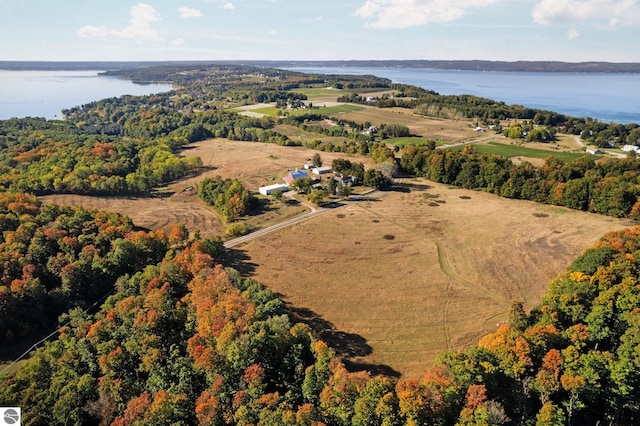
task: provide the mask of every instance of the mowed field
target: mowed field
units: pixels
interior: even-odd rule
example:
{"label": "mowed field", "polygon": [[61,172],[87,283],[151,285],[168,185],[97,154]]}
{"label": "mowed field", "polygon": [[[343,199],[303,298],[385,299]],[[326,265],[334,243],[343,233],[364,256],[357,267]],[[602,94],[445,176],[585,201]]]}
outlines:
{"label": "mowed field", "polygon": [[400,108],[368,108],[363,110],[339,114],[334,117],[338,118],[362,123],[367,121],[379,127],[382,124],[397,124],[404,125],[408,127],[412,135],[433,139],[445,141],[453,143],[472,138],[478,137],[478,133],[473,131],[474,126],[470,120],[450,120],[431,118],[427,118],[415,115],[411,110]]}
{"label": "mowed field", "polygon": [[520,300],[529,308],[540,302],[551,280],[565,269],[580,253],[608,231],[633,226],[633,222],[522,201],[504,199],[490,194],[465,190],[419,180],[406,183],[405,192],[388,192],[378,200],[358,202],[237,247],[255,268],[255,278],[277,292],[306,319],[321,329],[321,336],[346,354],[351,362],[381,367],[380,371],[392,370],[406,377],[419,377],[442,350],[460,349],[474,345],[483,334],[494,331],[499,323],[506,320],[511,301]]}
{"label": "mowed field", "polygon": [[[197,184],[205,177],[221,176],[225,178],[237,178],[250,190],[256,192],[260,186],[281,182],[288,169],[301,168],[305,163],[309,163],[315,151],[300,147],[284,147],[272,144],[232,141],[224,139],[214,139],[192,144],[182,151],[183,156],[200,156],[206,169],[196,176],[184,179],[169,185],[156,195],[147,197],[106,197],[59,194],[40,197],[44,202],[65,205],[81,205],[86,208],[118,212],[131,217],[135,224],[150,229],[162,229],[169,231],[176,223],[181,223],[191,230],[198,229],[203,237],[225,234],[225,229],[214,209],[208,206],[197,197]],[[310,211],[302,205],[287,206],[278,204],[276,209],[271,210],[261,218],[252,218],[258,226],[266,226]],[[328,165],[336,158],[348,158],[352,161],[364,162],[367,167],[372,166],[371,158],[363,156],[349,156],[339,153],[320,153],[324,163]]]}

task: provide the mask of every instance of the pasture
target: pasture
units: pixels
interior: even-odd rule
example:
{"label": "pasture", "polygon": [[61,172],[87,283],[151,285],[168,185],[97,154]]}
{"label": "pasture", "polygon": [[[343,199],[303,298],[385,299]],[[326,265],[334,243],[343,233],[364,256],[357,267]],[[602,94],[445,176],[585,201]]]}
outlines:
{"label": "pasture", "polygon": [[547,290],[550,280],[565,269],[577,255],[607,231],[631,226],[632,222],[524,201],[503,199],[490,194],[449,187],[424,180],[411,180],[398,192],[390,191],[378,200],[355,203],[237,247],[253,266],[255,278],[280,294],[291,307],[319,330],[321,336],[343,352],[352,363],[379,367],[380,371],[394,370],[406,377],[419,377],[442,350],[469,347],[507,318],[507,313],[512,301],[521,300],[529,308],[538,303]]}
{"label": "pasture", "polygon": [[288,110],[276,108],[275,106],[271,106],[258,108],[251,108],[249,112],[267,115],[274,117],[285,116],[287,115],[292,116],[299,116],[307,114],[312,114],[316,113],[321,114],[337,114],[354,111],[358,111],[364,109],[364,107],[358,105],[344,104],[336,104],[338,105],[320,106],[314,106],[314,108],[308,109],[298,109]]}
{"label": "pasture", "polygon": [[[548,149],[533,148],[521,145],[515,145],[492,141],[481,144],[474,144],[474,148],[478,153],[500,155],[509,158],[516,157],[538,159],[544,159],[550,156],[553,156],[569,163],[574,161],[579,158],[584,156],[597,157],[583,152],[571,152]],[[448,149],[457,150],[462,150],[464,146],[456,146]]]}
{"label": "pasture", "polygon": [[368,122],[378,127],[383,124],[397,124],[404,125],[408,127],[412,135],[430,139],[440,140],[451,143],[476,137],[478,135],[473,130],[471,120],[459,121],[430,118],[414,115],[411,110],[399,108],[368,108],[362,110],[341,114],[339,118],[346,120],[351,120],[360,123]]}

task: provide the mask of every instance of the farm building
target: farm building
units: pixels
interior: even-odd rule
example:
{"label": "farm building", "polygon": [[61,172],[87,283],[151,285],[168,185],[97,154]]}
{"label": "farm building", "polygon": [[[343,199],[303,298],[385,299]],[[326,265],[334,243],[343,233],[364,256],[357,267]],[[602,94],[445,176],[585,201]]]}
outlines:
{"label": "farm building", "polygon": [[318,175],[326,174],[331,172],[332,171],[331,167],[327,166],[323,166],[321,167],[317,167],[312,170],[312,173]]}
{"label": "farm building", "polygon": [[271,195],[271,193],[277,190],[284,192],[288,191],[288,185],[282,184],[275,184],[271,185],[262,187],[259,188],[259,193],[266,196]]}
{"label": "farm building", "polygon": [[638,151],[640,148],[640,147],[632,145],[624,145],[622,149],[622,151],[628,152],[633,151],[638,152]]}
{"label": "farm building", "polygon": [[588,154],[597,155],[602,155],[606,152],[600,150],[596,148],[587,148],[586,151]]}
{"label": "farm building", "polygon": [[297,169],[293,171],[289,171],[289,172],[283,179],[287,184],[288,185],[292,184],[294,180],[299,178],[308,177],[307,171],[303,170],[299,170]]}
{"label": "farm building", "polygon": [[335,176],[334,179],[337,182],[342,183],[342,185],[347,186],[355,185],[357,182],[357,180],[355,176]]}

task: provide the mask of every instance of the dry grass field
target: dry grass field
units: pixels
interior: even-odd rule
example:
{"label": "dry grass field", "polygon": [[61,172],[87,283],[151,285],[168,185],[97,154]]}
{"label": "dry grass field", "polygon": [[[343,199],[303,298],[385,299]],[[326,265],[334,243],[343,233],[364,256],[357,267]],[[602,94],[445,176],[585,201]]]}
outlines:
{"label": "dry grass field", "polygon": [[[280,182],[287,169],[299,167],[309,162],[315,151],[299,147],[284,147],[272,144],[232,141],[224,139],[215,139],[192,144],[181,153],[185,156],[199,156],[207,169],[201,174],[170,184],[154,197],[109,197],[83,196],[68,194],[44,196],[40,198],[45,202],[66,205],[81,205],[87,208],[119,212],[132,218],[135,224],[150,229],[162,229],[169,230],[177,223],[181,223],[191,230],[199,229],[202,236],[223,235],[225,229],[214,209],[208,206],[197,197],[197,183],[205,177],[221,176],[225,178],[238,178],[249,190],[257,192],[260,186]],[[267,226],[301,214],[309,210],[302,205],[286,205],[282,203],[275,203],[276,209],[268,212],[264,215],[250,218],[249,222],[254,226],[261,227]],[[335,153],[320,153],[324,163],[329,165],[337,157],[345,158],[345,154]],[[368,168],[371,164],[370,157],[358,156],[349,156],[352,161],[364,162]]]}
{"label": "dry grass field", "polygon": [[450,142],[456,142],[472,138],[477,137],[477,133],[473,131],[474,126],[470,120],[461,121],[429,118],[414,115],[412,111],[401,108],[370,108],[363,110],[340,114],[336,116],[341,119],[350,120],[362,123],[367,121],[377,126],[383,124],[399,124],[407,126],[412,134],[417,136]]}
{"label": "dry grass field", "polygon": [[321,335],[346,354],[354,363],[388,367],[407,377],[418,377],[442,350],[464,348],[476,343],[480,336],[495,329],[498,322],[505,321],[512,300],[522,300],[529,309],[541,300],[551,279],[564,270],[575,257],[607,231],[632,226],[631,222],[528,202],[503,199],[489,194],[448,187],[423,180],[408,184],[409,192],[388,192],[378,200],[352,204],[238,247],[254,268],[255,278],[277,292],[305,318],[323,330]]}

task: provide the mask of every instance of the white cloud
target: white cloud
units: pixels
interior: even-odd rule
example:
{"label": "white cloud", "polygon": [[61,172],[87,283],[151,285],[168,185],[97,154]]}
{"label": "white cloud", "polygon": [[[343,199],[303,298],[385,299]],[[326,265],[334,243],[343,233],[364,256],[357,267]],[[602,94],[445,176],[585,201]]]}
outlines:
{"label": "white cloud", "polygon": [[578,38],[580,35],[579,31],[577,29],[573,28],[567,32],[567,35],[570,40],[572,40]]}
{"label": "white cloud", "polygon": [[77,36],[85,38],[95,38],[104,37],[108,35],[109,32],[106,26],[97,27],[88,25],[79,29],[77,32]]}
{"label": "white cloud", "polygon": [[180,15],[180,17],[185,19],[190,18],[192,18],[201,17],[205,15],[199,10],[194,8],[186,7],[180,7],[177,9]]}
{"label": "white cloud", "polygon": [[462,18],[469,9],[485,7],[499,2],[502,0],[367,0],[354,14],[369,21],[364,26],[381,29],[402,28],[425,25],[431,23],[446,23]]}
{"label": "white cloud", "polygon": [[182,38],[178,38],[171,41],[172,46],[173,45],[181,45],[185,43],[185,40]]}
{"label": "white cloud", "polygon": [[276,29],[271,29],[269,32],[270,35],[276,35],[278,33]]}
{"label": "white cloud", "polygon": [[160,16],[152,6],[144,3],[140,3],[133,6],[130,11],[130,17],[128,25],[121,29],[110,28],[105,26],[94,26],[88,25],[81,28],[76,32],[79,37],[90,38],[106,37],[110,35],[135,40],[139,42],[146,41],[157,41],[159,38],[157,32],[151,28],[151,23],[156,22],[161,20]]}
{"label": "white cloud", "polygon": [[234,4],[230,2],[227,2],[221,7],[225,10],[234,10],[235,8]]}
{"label": "white cloud", "polygon": [[578,21],[583,22],[592,22],[597,23],[604,22],[613,28],[619,24],[624,25],[632,25],[640,23],[640,7],[635,0],[541,0],[536,5],[533,10],[532,14],[534,22],[539,24],[548,25],[559,23]]}
{"label": "white cloud", "polygon": [[143,3],[139,3],[131,8],[129,24],[123,30],[112,30],[111,33],[120,37],[132,39],[139,41],[157,41],[159,37],[156,31],[151,28],[151,23],[156,22],[161,20],[159,15],[151,5]]}

